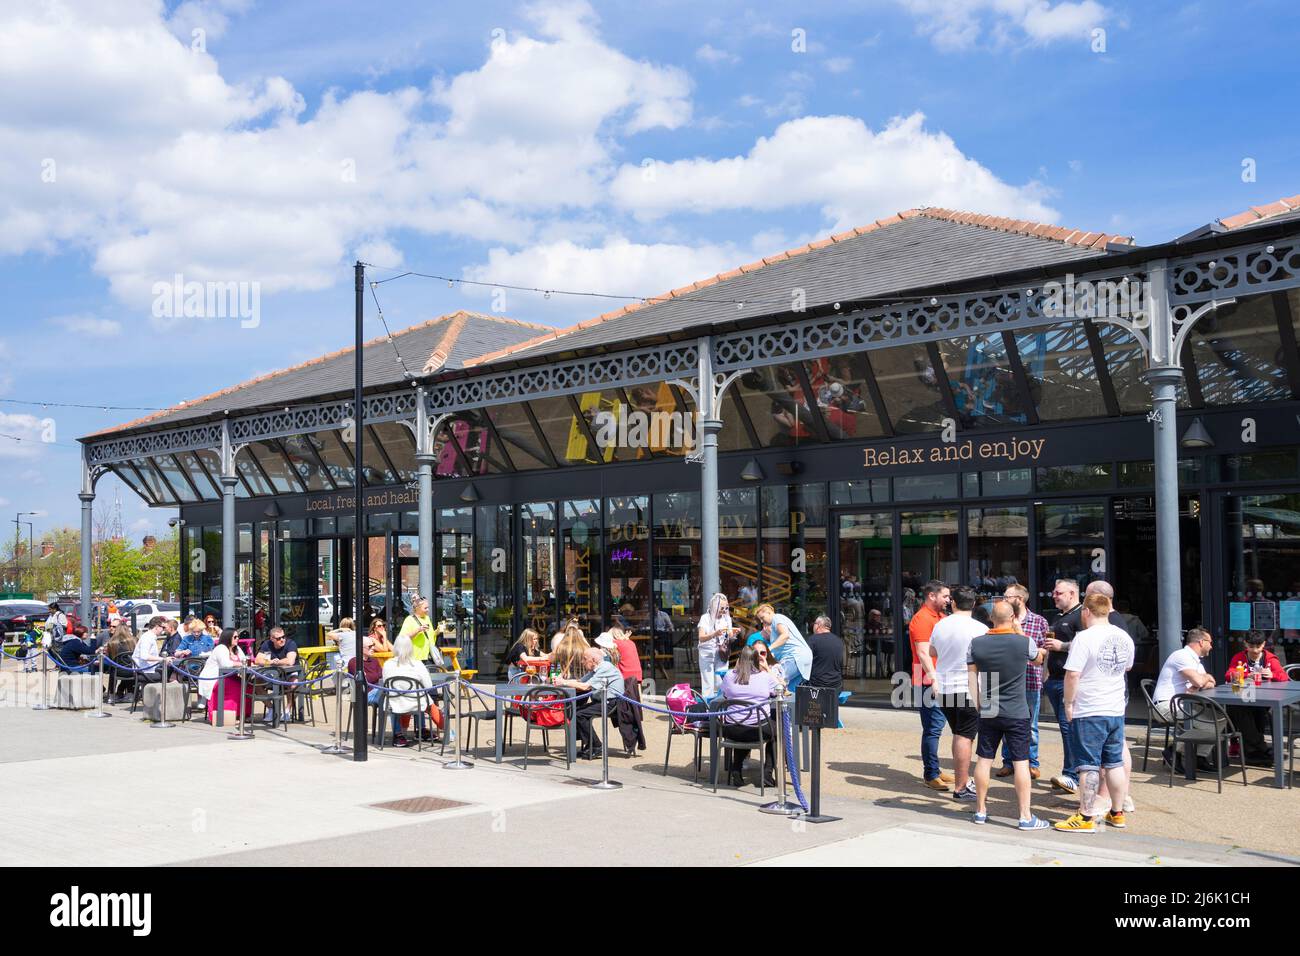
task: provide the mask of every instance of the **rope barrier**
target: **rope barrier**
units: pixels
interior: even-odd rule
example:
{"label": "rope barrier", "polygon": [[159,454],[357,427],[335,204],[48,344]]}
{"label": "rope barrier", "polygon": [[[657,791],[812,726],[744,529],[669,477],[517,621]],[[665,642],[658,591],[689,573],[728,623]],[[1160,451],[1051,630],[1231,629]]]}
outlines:
{"label": "rope barrier", "polygon": [[804,811],[808,812],[808,803],[802,791],[798,766],[794,759],[793,741],[790,717],[788,711],[783,711],[782,716],[784,747],[786,755],[786,765],[793,787],[796,798]]}

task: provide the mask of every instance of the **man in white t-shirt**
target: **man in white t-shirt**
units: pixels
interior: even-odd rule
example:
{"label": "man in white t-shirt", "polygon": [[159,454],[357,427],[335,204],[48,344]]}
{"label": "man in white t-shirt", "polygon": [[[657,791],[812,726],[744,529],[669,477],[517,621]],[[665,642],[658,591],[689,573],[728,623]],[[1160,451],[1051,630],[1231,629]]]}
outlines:
{"label": "man in white t-shirt", "polygon": [[978,733],[979,714],[969,697],[967,659],[971,640],[988,632],[988,627],[973,619],[972,612],[979,598],[971,587],[959,586],[951,589],[952,613],[935,624],[929,640],[930,655],[922,658],[922,668],[930,671],[937,703],[952,730],[952,752],[955,777],[953,799],[959,801],[975,801],[977,797],[975,785],[969,775],[974,741]]}
{"label": "man in white t-shirt", "polygon": [[[1159,673],[1152,695],[1155,712],[1166,720],[1172,719],[1170,702],[1175,695],[1194,693],[1213,688],[1216,684],[1215,678],[1205,671],[1203,659],[1211,653],[1213,640],[1209,632],[1201,628],[1192,628],[1187,633],[1184,646],[1170,655],[1164,663]],[[1212,744],[1196,745],[1198,758],[1209,758],[1212,751]],[[1164,753],[1164,760],[1168,763],[1175,759],[1171,748]],[[1197,721],[1194,726],[1204,723],[1206,729],[1213,729],[1212,721]]]}
{"label": "man in white t-shirt", "polygon": [[1126,826],[1124,802],[1127,791],[1127,776],[1124,771],[1124,717],[1126,702],[1126,675],[1133,665],[1135,649],[1131,636],[1108,620],[1113,607],[1108,596],[1095,592],[1086,597],[1081,614],[1084,629],[1075,633],[1065,665],[1064,707],[1071,724],[1072,744],[1079,766],[1079,812],[1054,827],[1063,832],[1096,832],[1095,816],[1101,774],[1105,774],[1111,808],[1105,815],[1106,825],[1120,829]]}

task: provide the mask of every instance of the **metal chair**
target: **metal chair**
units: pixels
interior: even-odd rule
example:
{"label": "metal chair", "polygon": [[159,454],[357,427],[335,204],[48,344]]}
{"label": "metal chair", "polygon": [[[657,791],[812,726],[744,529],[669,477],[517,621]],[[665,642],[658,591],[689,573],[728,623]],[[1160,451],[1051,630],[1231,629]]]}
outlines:
{"label": "metal chair", "polygon": [[316,724],[314,702],[320,699],[323,707],[328,682],[323,679],[330,673],[331,669],[326,656],[318,656],[303,664],[303,686],[296,692],[301,694],[306,717],[310,718],[313,728]]}
{"label": "metal chair", "polygon": [[[702,763],[703,737],[708,731],[706,712],[688,712],[688,715],[692,713],[700,715],[693,719],[689,717],[679,724],[675,716],[670,716],[665,756],[663,775],[667,775],[673,736],[691,736],[695,737],[694,752],[694,770],[693,781],[697,783]],[[692,690],[697,704],[704,704],[703,698]]]}
{"label": "metal chair", "polygon": [[523,769],[527,769],[531,732],[535,724],[543,733],[543,752],[549,751],[549,727],[540,726],[535,723],[534,716],[541,708],[562,707],[563,721],[558,727],[563,727],[566,732],[564,752],[567,770],[571,768],[569,737],[574,731],[572,705],[566,695],[554,686],[546,685],[536,685],[526,690],[519,705],[520,710],[525,726]]}
{"label": "metal chair", "polygon": [[271,682],[283,680],[283,675],[279,668],[271,667],[249,667],[247,671],[247,699],[250,710],[258,701],[264,704],[264,718],[269,709],[271,716],[271,729],[277,729],[284,718],[283,696],[281,684]]}
{"label": "metal chair", "polygon": [[[379,749],[383,749],[384,736],[388,729],[390,712],[389,707],[391,695],[390,691],[398,693],[407,698],[413,697],[416,703],[416,710],[412,713],[416,720],[416,732],[417,752],[422,750],[422,733],[426,718],[425,709],[431,697],[431,690],[413,678],[401,675],[395,675],[383,679],[384,692],[380,698],[379,712],[373,730]],[[412,690],[420,693],[411,694]]]}
{"label": "metal chair", "polygon": [[182,720],[189,721],[194,711],[203,709],[199,702],[204,699],[199,695],[197,680],[205,664],[205,659],[192,657],[174,661],[171,665],[173,669],[181,674],[180,680],[184,689],[184,707]]}
{"label": "metal chair", "polygon": [[[468,689],[471,695],[471,704],[470,709],[459,716],[470,721],[472,728],[472,742],[470,753],[477,752],[479,728],[484,722],[491,722],[495,725],[496,710],[494,701],[484,697],[480,690],[467,683],[463,687]],[[515,714],[511,709],[506,709],[503,714],[504,730],[508,733]],[[483,704],[483,710],[474,710],[473,705],[474,701]]]}
{"label": "metal chair", "polygon": [[[130,682],[133,692],[140,682],[136,679],[137,675],[127,670],[135,667],[130,653],[122,652],[110,658],[117,667],[105,669],[111,674],[109,693],[110,698],[114,698],[119,695],[113,692],[115,687],[120,692],[124,684]],[[133,695],[132,708],[133,712],[136,702]]]}
{"label": "metal chair", "polygon": [[1168,750],[1170,742],[1170,735],[1173,729],[1172,721],[1157,710],[1153,698],[1153,694],[1155,683],[1153,679],[1148,678],[1140,680],[1140,687],[1147,706],[1147,713],[1146,736],[1142,769],[1145,773],[1148,765],[1151,736],[1153,728],[1157,724],[1164,727],[1165,732],[1164,750]]}
{"label": "metal chair", "polygon": [[[733,708],[749,709],[755,706],[747,702],[733,699],[721,698],[713,701],[709,706],[709,713],[712,726],[710,730],[711,734],[717,733],[717,744],[720,756],[729,751],[751,751],[757,748],[759,752],[759,773],[760,797],[765,796],[766,756],[764,729],[768,721],[762,718],[757,722],[758,738],[757,742],[728,740],[722,732],[726,712]],[[717,793],[718,766],[711,766],[712,792]]]}
{"label": "metal chair", "polygon": [[[1248,786],[1244,758],[1244,748],[1241,735],[1235,728],[1224,707],[1214,700],[1192,694],[1177,694],[1170,700],[1170,711],[1173,724],[1172,733],[1175,752],[1183,744],[1212,745],[1214,749],[1214,762],[1218,792],[1222,792],[1224,745],[1236,741],[1243,784]],[[1169,786],[1173,786],[1175,761],[1170,761]]]}

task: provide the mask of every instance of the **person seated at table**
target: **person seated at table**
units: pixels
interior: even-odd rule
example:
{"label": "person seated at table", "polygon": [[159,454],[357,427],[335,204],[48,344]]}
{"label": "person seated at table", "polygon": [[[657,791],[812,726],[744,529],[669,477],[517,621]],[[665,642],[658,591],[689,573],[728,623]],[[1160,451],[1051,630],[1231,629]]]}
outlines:
{"label": "person seated at table", "polygon": [[325,635],[327,644],[335,644],[338,648],[336,667],[346,668],[356,655],[356,636],[353,619],[349,617],[345,617],[340,620],[338,628],[329,630]]}
{"label": "person seated at table", "polygon": [[507,677],[509,681],[513,682],[527,672],[521,661],[522,657],[539,658],[543,656],[541,649],[541,638],[538,632],[532,628],[526,628],[506,654],[505,659],[507,666]]}
{"label": "person seated at table", "polygon": [[161,639],[160,652],[163,657],[174,657],[182,636],[178,621],[169,618],[164,621],[164,629]]}
{"label": "person seated at table", "polygon": [[597,645],[602,647],[601,638],[608,636],[618,655],[616,665],[624,681],[624,695],[627,699],[619,698],[617,710],[617,721],[626,756],[634,757],[637,750],[645,751],[646,745],[642,720],[640,685],[643,678],[643,669],[637,645],[620,626],[613,624],[606,633],[597,638]]}
{"label": "person seated at table", "polygon": [[376,618],[371,622],[368,636],[372,643],[372,653],[377,654],[393,654],[393,646],[388,637],[386,622],[381,618]]}
{"label": "person seated at table", "polygon": [[52,651],[52,658],[59,669],[67,670],[88,663],[94,658],[98,644],[96,639],[87,640],[87,629],[80,625],[75,625],[56,645]]}
{"label": "person seated at table", "polygon": [[[1152,692],[1154,711],[1166,721],[1172,720],[1170,704],[1174,696],[1208,690],[1217,686],[1214,678],[1206,672],[1202,661],[1212,650],[1213,638],[1205,628],[1195,627],[1187,631],[1182,648],[1170,654],[1162,666]],[[1214,749],[1212,744],[1198,744],[1196,748],[1199,767],[1212,771],[1213,765],[1209,758]],[[1202,716],[1193,723],[1194,729],[1214,731],[1214,724],[1211,718]],[[1178,764],[1182,755],[1174,755],[1172,745],[1162,754],[1165,762]]]}
{"label": "person seated at table", "polygon": [[555,682],[556,686],[572,687],[580,696],[592,690],[592,696],[579,702],[574,712],[579,742],[578,758],[592,760],[601,758],[604,752],[602,742],[593,730],[592,721],[600,716],[602,711],[601,701],[606,695],[610,695],[611,711],[616,703],[616,696],[624,693],[624,682],[617,668],[611,663],[602,649],[598,647],[588,647],[582,652],[581,660],[586,672],[578,679],[560,678]]}
{"label": "person seated at table", "polygon": [[[120,620],[113,628],[107,640],[99,650],[111,661],[115,661],[122,655],[131,655],[137,643],[136,637],[132,634],[129,626]],[[105,670],[109,675],[109,697],[111,703],[118,703],[125,699],[124,686],[133,681],[133,675],[113,667],[105,661]]]}
{"label": "person seated at table", "polygon": [[[432,676],[422,660],[415,657],[413,641],[409,635],[400,634],[394,644],[394,656],[383,663],[382,680],[386,684],[389,679],[397,677],[409,678],[417,687],[432,688]],[[392,720],[393,746],[406,747],[411,744],[404,732],[411,720],[411,716],[419,711],[421,702],[429,698],[425,695],[417,694],[410,690],[386,689],[387,707]],[[434,718],[436,724],[441,727],[441,714]],[[432,737],[425,728],[425,733]]]}
{"label": "person seated at table", "polygon": [[198,656],[209,653],[214,647],[214,640],[204,628],[202,623],[196,619],[187,624],[186,633],[180,637],[172,656],[181,659],[193,656]]}
{"label": "person seated at table", "polygon": [[573,628],[561,634],[551,658],[558,668],[562,678],[572,679],[585,672],[584,653],[592,647],[586,640],[580,629]]}
{"label": "person seated at table", "polygon": [[590,646],[581,627],[577,624],[576,619],[570,619],[553,636],[551,642],[551,649],[554,653],[565,639],[570,639],[580,641],[583,647]]}
{"label": "person seated at table", "polygon": [[783,668],[776,664],[769,648],[761,633],[750,636],[746,646],[754,650],[758,669],[769,676],[783,694],[786,686],[785,673]]}
{"label": "person seated at table", "polygon": [[[237,632],[232,627],[223,630],[207,657],[197,683],[199,696],[205,699],[209,723],[216,725],[216,693],[218,680],[224,682],[223,693],[223,709],[239,716],[240,704],[241,679],[239,673],[221,675],[220,671],[236,668],[248,661],[237,641]],[[242,718],[251,719],[251,696],[245,696]],[[199,622],[194,621],[200,632],[207,636]]]}
{"label": "person seated at table", "polygon": [[398,639],[405,636],[411,638],[415,659],[422,662],[432,661],[434,667],[443,668],[445,664],[441,654],[435,643],[437,631],[429,615],[429,603],[427,599],[417,595],[413,600],[411,612],[405,619],[398,635]]}
{"label": "person seated at table", "polygon": [[[267,641],[263,644],[255,658],[255,663],[261,666],[278,668],[285,671],[296,667],[298,662],[298,651],[296,642],[287,637],[283,628],[277,625],[270,630]],[[274,705],[268,704],[267,712],[264,718],[264,723],[273,724],[277,721]],[[286,687],[282,689],[288,699],[289,713],[293,714],[293,688]],[[273,679],[283,679],[277,676]]]}
{"label": "person seated at table", "polygon": [[[762,642],[742,648],[734,667],[724,675],[721,688],[721,698],[743,702],[743,707],[728,708],[722,719],[721,730],[725,739],[742,742],[758,742],[761,724],[765,745],[764,777],[766,786],[775,786],[774,763],[774,728],[771,722],[770,700],[777,692],[777,684],[770,672],[761,666],[758,649]],[[744,763],[751,751],[727,751],[726,757],[729,785],[737,787],[742,786]]]}
{"label": "person seated at table", "polygon": [[211,613],[207,613],[202,622],[202,627],[205,633],[215,642],[219,637],[222,629],[218,623],[216,617]]}
{"label": "person seated at table", "polygon": [[141,632],[132,653],[132,664],[136,671],[133,678],[143,683],[161,682],[161,671],[159,665],[163,659],[160,643],[165,632],[166,619],[160,616],[152,617]]}
{"label": "person seated at table", "polygon": [[[1243,640],[1243,649],[1232,658],[1224,678],[1231,685],[1238,666],[1244,667],[1247,680],[1253,681],[1257,672],[1262,683],[1285,681],[1289,679],[1284,667],[1276,655],[1266,648],[1266,635],[1259,631],[1250,631]],[[1265,733],[1270,731],[1270,712],[1268,708],[1230,705],[1225,708],[1236,729],[1240,731],[1245,748],[1245,758],[1248,762],[1272,765],[1273,751],[1265,739]],[[1235,742],[1229,746],[1229,759],[1238,758],[1238,749]]]}

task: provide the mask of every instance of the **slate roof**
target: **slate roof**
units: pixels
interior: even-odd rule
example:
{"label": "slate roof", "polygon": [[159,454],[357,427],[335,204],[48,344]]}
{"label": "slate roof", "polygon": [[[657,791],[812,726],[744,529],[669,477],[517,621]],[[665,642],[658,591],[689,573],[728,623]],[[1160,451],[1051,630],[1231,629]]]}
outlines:
{"label": "slate roof", "polygon": [[[444,368],[462,368],[468,359],[536,336],[545,326],[467,311],[458,311],[394,333],[391,345],[385,336],[364,343],[364,384],[368,388],[399,384],[405,379],[397,354],[415,376]],[[352,391],[355,380],[352,346],[244,382],[86,437],[96,437],[145,425],[162,426],[226,411],[273,406]]]}
{"label": "slate roof", "polygon": [[1035,267],[1105,255],[1108,244],[1131,245],[1133,239],[1099,232],[1088,232],[1001,217],[929,208],[906,210],[888,218],[778,254],[566,328],[550,331],[530,341],[487,354],[466,363],[470,368],[504,359],[519,360],[555,352],[601,346],[755,314],[790,311],[793,288],[805,289],[807,307],[872,297]]}

